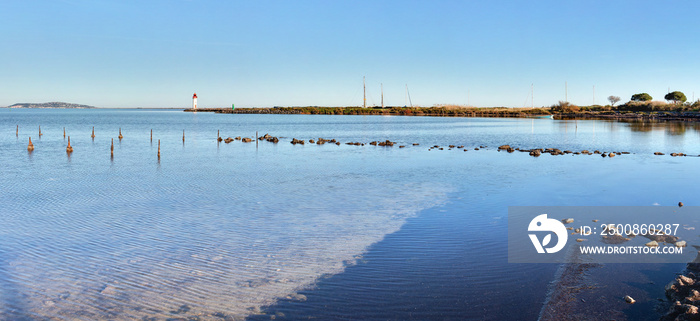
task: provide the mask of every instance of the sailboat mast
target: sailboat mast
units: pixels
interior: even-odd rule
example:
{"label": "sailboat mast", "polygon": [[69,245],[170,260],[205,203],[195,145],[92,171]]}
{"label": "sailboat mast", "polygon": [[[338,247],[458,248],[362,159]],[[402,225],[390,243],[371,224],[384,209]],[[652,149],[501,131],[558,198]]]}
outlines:
{"label": "sailboat mast", "polygon": [[407,83],[406,85],[407,97],[409,101],[410,107],[413,107],[412,104],[409,90],[408,89]]}
{"label": "sailboat mast", "polygon": [[384,108],[385,106],[384,107],[383,94],[383,84],[384,83],[380,84],[381,88],[381,107]]}
{"label": "sailboat mast", "polygon": [[366,91],[365,78],[363,75],[363,108],[366,108]]}

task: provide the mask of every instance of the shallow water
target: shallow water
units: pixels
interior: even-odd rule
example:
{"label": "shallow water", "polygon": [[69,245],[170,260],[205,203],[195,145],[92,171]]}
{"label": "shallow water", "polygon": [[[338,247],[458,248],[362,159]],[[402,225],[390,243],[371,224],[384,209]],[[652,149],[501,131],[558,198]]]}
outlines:
{"label": "shallow water", "polygon": [[[0,315],[7,320],[28,319],[73,320],[197,317],[205,321],[249,317],[253,319],[318,317],[322,319],[512,319],[512,308],[520,311],[518,319],[537,319],[557,265],[508,264],[506,247],[508,206],[603,205],[674,205],[680,200],[691,206],[698,190],[691,178],[700,159],[652,155],[654,151],[700,154],[698,126],[671,124],[640,125],[604,121],[356,116],[264,115],[224,115],[144,110],[0,110],[0,216]],[[496,152],[501,143],[523,148],[549,147],[574,150],[631,151],[613,159],[579,155],[530,157],[525,153]],[[389,139],[398,143],[393,147],[333,145],[290,145],[290,139],[333,138],[343,142]],[[279,143],[216,143],[216,130],[224,137],[264,135],[284,136]],[[469,151],[427,149],[434,145],[464,145]],[[69,157],[65,152],[64,126],[75,150]],[[37,148],[31,154],[25,149],[29,135]],[[112,137],[115,145],[114,158],[109,152]],[[157,157],[158,138],[161,142],[161,159]],[[116,138],[121,127],[124,139]],[[89,138],[94,125],[96,138]]]}

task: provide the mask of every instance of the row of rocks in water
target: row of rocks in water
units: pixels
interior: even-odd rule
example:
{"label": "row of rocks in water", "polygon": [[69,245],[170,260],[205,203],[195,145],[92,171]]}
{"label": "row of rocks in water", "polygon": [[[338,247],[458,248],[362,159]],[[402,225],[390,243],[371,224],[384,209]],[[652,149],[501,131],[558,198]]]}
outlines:
{"label": "row of rocks in water", "polygon": [[228,144],[234,141],[235,140],[239,140],[245,143],[253,142],[252,141],[252,139],[247,137],[241,137],[240,136],[233,138],[229,137],[225,139],[223,139],[220,137],[218,137],[217,141],[221,142],[222,141]]}
{"label": "row of rocks in water", "polygon": [[[563,151],[556,148],[548,148],[526,149],[514,148],[509,145],[502,145],[498,147],[498,151],[504,151],[511,153],[517,151],[522,152],[526,152],[531,156],[538,157],[545,153],[554,156],[571,154],[574,155],[601,155],[601,157],[614,157],[618,155],[630,154],[630,152],[623,152],[617,151],[613,152],[609,152],[597,150],[592,151],[586,150],[577,151],[565,150]],[[317,140],[309,139],[308,143],[313,144],[321,145],[328,143],[339,145],[342,143],[334,139],[330,139],[318,138]],[[239,140],[246,143],[253,142],[251,138],[238,136],[234,138],[229,137],[225,139],[218,137],[219,142],[223,141],[229,143],[235,140]],[[389,140],[384,141],[373,141],[367,144],[375,146],[393,147],[396,143]],[[259,140],[277,143],[281,140],[277,137],[266,134],[257,138]],[[468,150],[464,145],[447,145],[448,150],[456,149]],[[307,141],[293,138],[290,143],[294,145],[299,144],[304,145]],[[361,146],[365,146],[365,143],[357,142],[347,142],[346,145]],[[433,149],[443,150],[446,148],[439,145],[434,145],[428,148],[429,151]],[[681,153],[672,153],[669,155],[675,157],[682,156],[688,156],[687,154]],[[480,146],[473,149],[477,151],[488,147],[487,146]],[[654,155],[666,155],[663,153],[659,152],[655,152]],[[407,145],[399,145],[398,148],[405,148]],[[419,143],[413,143],[412,146],[419,146]]]}
{"label": "row of rocks in water", "polygon": [[569,150],[561,150],[556,148],[552,148],[526,149],[514,148],[509,145],[502,145],[498,147],[498,151],[506,151],[510,153],[517,151],[522,152],[528,152],[530,156],[538,157],[545,153],[547,153],[553,156],[570,154],[577,155],[591,155],[598,154],[604,157],[615,157],[616,155],[631,154],[628,152],[603,152],[596,150],[592,152],[588,150],[576,151],[576,152]]}

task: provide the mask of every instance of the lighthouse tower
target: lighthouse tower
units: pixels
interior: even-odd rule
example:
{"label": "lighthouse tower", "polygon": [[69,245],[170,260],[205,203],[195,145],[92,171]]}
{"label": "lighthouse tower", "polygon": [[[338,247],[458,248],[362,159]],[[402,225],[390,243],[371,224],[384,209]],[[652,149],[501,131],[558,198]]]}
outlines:
{"label": "lighthouse tower", "polygon": [[196,110],[197,108],[197,95],[195,92],[193,96],[192,100],[193,98],[192,104],[192,108]]}

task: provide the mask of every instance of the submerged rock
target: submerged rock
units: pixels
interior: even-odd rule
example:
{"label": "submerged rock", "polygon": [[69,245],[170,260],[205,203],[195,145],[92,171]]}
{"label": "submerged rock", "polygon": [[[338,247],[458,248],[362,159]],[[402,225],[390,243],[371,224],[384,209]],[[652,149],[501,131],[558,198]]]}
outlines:
{"label": "submerged rock", "polygon": [[602,242],[606,244],[620,244],[628,241],[632,239],[623,236],[619,234],[615,234],[613,235],[606,235],[602,236]]}
{"label": "submerged rock", "polygon": [[641,235],[653,241],[660,242],[670,243],[672,244],[678,241],[679,239],[677,236],[664,234],[661,230],[657,231],[656,230],[650,229],[650,230],[647,234]]}
{"label": "submerged rock", "polygon": [[633,299],[633,298],[628,295],[627,294],[624,298],[625,302],[630,303],[628,304],[633,304],[637,301]]}
{"label": "submerged rock", "polygon": [[243,137],[241,141],[245,143],[249,143],[252,142],[252,139],[248,137]]}

